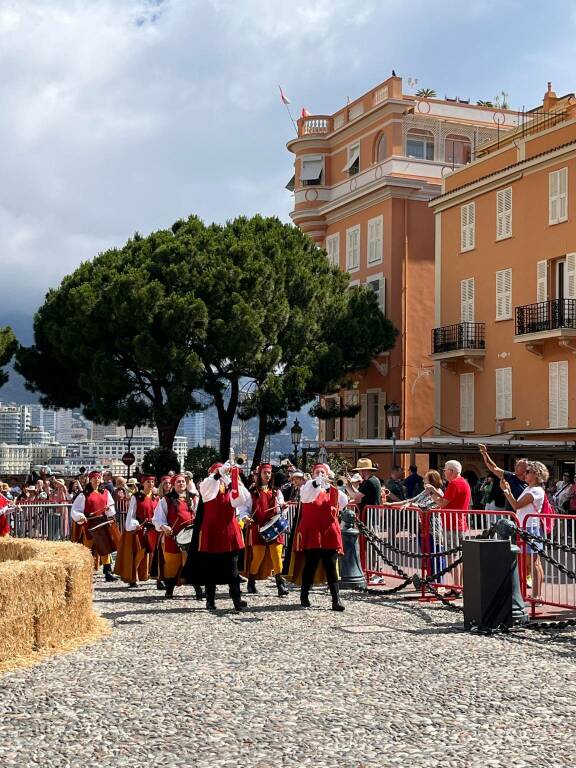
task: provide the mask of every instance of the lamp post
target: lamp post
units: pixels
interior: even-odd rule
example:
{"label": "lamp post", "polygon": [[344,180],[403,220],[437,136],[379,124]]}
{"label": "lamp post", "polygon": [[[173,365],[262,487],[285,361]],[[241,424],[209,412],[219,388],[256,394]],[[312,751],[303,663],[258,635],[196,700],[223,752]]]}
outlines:
{"label": "lamp post", "polygon": [[291,440],[294,451],[294,462],[297,469],[298,467],[298,457],[297,455],[302,436],[302,428],[296,418],[293,425],[291,428]]}
{"label": "lamp post", "polygon": [[126,479],[129,480],[130,478],[130,467],[135,462],[135,458],[131,452],[131,444],[133,437],[134,430],[134,426],[130,426],[126,425],[124,428],[126,433],[127,449],[126,453],[122,456],[122,461],[127,468],[127,474]]}
{"label": "lamp post", "polygon": [[392,449],[392,466],[396,466],[396,446],[397,432],[400,420],[400,406],[394,401],[393,401],[385,406],[386,417],[388,426],[392,433],[393,448]]}

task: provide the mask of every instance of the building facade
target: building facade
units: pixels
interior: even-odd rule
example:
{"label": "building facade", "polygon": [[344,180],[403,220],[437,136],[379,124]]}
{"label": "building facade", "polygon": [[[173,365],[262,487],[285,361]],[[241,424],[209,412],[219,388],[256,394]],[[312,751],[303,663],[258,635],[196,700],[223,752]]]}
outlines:
{"label": "building facade", "polygon": [[402,79],[394,76],[332,115],[314,115],[298,120],[298,137],[288,143],[288,149],[295,155],[294,176],[288,186],[294,190],[293,221],[325,250],[331,263],[350,274],[351,285],[366,284],[375,292],[381,309],[399,331],[395,348],[376,359],[368,370],[359,373],[355,388],[324,400],[324,405],[361,405],[356,418],[336,418],[320,422],[319,440],[329,451],[348,452],[351,445],[366,443],[365,455],[370,455],[370,441],[388,439],[385,406],[393,401],[400,405],[399,439],[420,436],[434,427],[434,396],[433,365],[429,358],[429,335],[434,323],[434,217],[428,202],[441,193],[443,178],[475,157],[479,147],[514,127],[513,113],[500,112],[501,120],[496,123],[494,110],[456,100],[420,99],[403,92]]}
{"label": "building facade", "polygon": [[[435,422],[444,431],[465,436],[497,435],[513,440],[572,441],[576,432],[576,98],[571,94],[558,98],[549,86],[541,106],[524,114],[519,127],[482,148],[474,162],[444,179],[442,194],[430,203],[436,219],[435,319],[430,351],[435,367]],[[545,444],[540,457],[547,461]]]}

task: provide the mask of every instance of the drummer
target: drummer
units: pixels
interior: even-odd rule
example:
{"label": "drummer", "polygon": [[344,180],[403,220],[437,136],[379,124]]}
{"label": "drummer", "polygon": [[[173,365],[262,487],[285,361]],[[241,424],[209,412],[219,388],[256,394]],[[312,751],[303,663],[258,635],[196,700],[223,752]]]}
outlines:
{"label": "drummer", "polygon": [[137,582],[147,581],[150,577],[150,567],[158,535],[152,522],[153,513],[158,501],[154,496],[155,476],[141,476],[142,489],[133,495],[130,500],[124,531],[122,535],[115,563],[115,573],[131,587],[137,587]]}
{"label": "drummer", "polygon": [[260,534],[260,529],[280,514],[286,505],[281,489],[274,489],[274,481],[271,464],[263,463],[258,467],[256,480],[250,489],[250,499],[248,503],[252,510],[251,521],[247,529],[245,557],[245,574],[248,578],[247,593],[257,594],[256,581],[268,579],[270,575],[274,573],[279,598],[288,595],[285,581],[282,575],[282,554],[285,541],[285,536],[281,534],[271,541],[267,541]]}
{"label": "drummer", "polygon": [[83,492],[78,494],[72,504],[71,511],[72,523],[71,540],[76,543],[80,543],[90,549],[93,555],[95,571],[102,564],[106,582],[112,582],[117,580],[112,571],[112,563],[111,554],[100,556],[96,550],[94,540],[87,530],[86,523],[89,517],[105,515],[110,518],[114,518],[116,513],[114,502],[110,493],[106,488],[101,488],[102,473],[98,471],[91,471],[88,476],[88,483]]}
{"label": "drummer", "polygon": [[[159,575],[166,587],[165,598],[173,598],[174,589],[177,584],[182,583],[180,579],[183,567],[187,557],[187,553],[179,548],[175,538],[179,531],[193,524],[198,502],[198,495],[191,494],[187,489],[188,479],[183,473],[177,473],[170,478],[172,490],[161,498],[154,511],[152,521],[157,531],[163,534],[159,549]],[[200,600],[205,597],[201,586],[195,584],[196,599]]]}

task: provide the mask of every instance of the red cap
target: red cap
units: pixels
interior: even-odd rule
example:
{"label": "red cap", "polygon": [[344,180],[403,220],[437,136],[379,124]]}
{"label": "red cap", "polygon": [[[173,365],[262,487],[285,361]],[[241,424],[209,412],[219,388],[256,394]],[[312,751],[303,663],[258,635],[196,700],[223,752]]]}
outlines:
{"label": "red cap", "polygon": [[173,488],[175,486],[176,482],[179,478],[182,478],[187,481],[187,480],[186,476],[182,473],[178,473],[170,477],[170,481]]}
{"label": "red cap", "polygon": [[90,480],[97,476],[100,477],[102,476],[102,472],[100,471],[94,470],[89,473],[88,478]]}
{"label": "red cap", "polygon": [[142,475],[139,480],[143,483],[147,481],[154,483],[156,482],[156,477],[153,475]]}
{"label": "red cap", "polygon": [[171,479],[172,479],[170,475],[165,475],[161,477],[160,482],[162,483],[165,481],[171,481]]}
{"label": "red cap", "polygon": [[259,473],[264,470],[272,470],[272,465],[269,463],[263,463],[258,466],[258,471]]}

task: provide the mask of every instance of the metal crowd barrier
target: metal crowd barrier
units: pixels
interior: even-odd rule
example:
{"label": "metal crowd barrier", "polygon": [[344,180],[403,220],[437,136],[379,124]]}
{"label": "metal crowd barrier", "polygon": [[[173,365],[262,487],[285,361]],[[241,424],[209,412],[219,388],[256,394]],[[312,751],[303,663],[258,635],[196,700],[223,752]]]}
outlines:
{"label": "metal crowd barrier", "polygon": [[49,502],[31,503],[25,502],[9,509],[7,513],[10,521],[10,535],[19,538],[33,538],[54,541],[67,540],[70,536],[71,520],[70,515],[71,503],[53,503]]}

